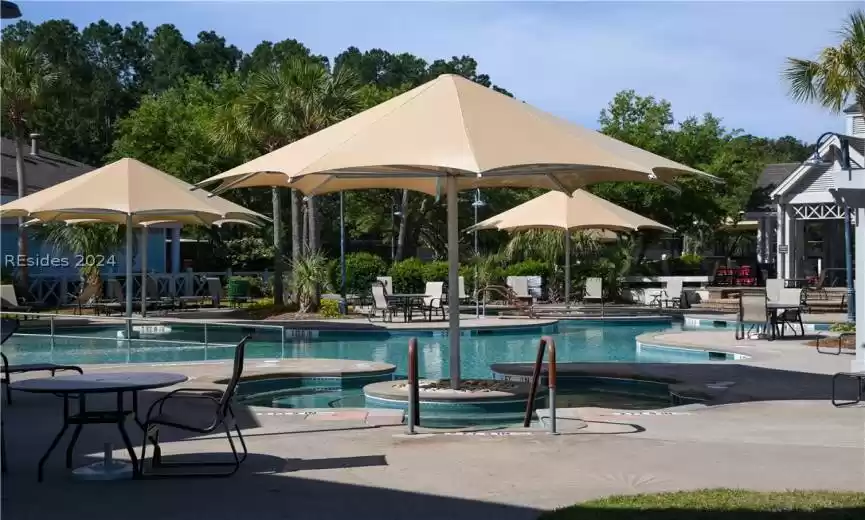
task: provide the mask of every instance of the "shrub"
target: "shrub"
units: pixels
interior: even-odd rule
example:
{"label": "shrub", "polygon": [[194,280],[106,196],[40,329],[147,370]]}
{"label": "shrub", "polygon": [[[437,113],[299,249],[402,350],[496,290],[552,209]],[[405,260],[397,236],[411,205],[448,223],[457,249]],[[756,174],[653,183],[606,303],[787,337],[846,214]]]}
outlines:
{"label": "shrub", "polygon": [[829,329],[832,332],[844,333],[847,332],[856,332],[856,327],[855,323],[833,323]]}
{"label": "shrub", "polygon": [[[384,275],[387,271],[387,267],[384,261],[378,256],[365,252],[359,252],[346,255],[346,289],[349,294],[364,295],[369,294],[371,285],[375,282],[376,277]],[[340,287],[339,281],[341,274],[339,271],[339,263],[337,259],[335,267],[335,287]]]}
{"label": "shrub", "polygon": [[433,261],[424,265],[424,282],[439,281],[447,281],[448,277],[449,267],[448,262],[444,261]]}
{"label": "shrub", "polygon": [[[481,288],[492,285],[504,285],[505,277],[505,270],[501,267],[500,258],[494,255],[476,258],[475,265],[477,268],[477,279],[478,288]],[[472,269],[472,276],[474,276],[474,269]]]}
{"label": "shrub", "polygon": [[339,307],[339,301],[331,299],[326,299],[321,301],[319,308],[319,312],[322,317],[327,318],[336,318],[340,316]]}
{"label": "shrub", "polygon": [[550,265],[544,262],[536,260],[525,260],[525,261],[509,265],[505,270],[506,276],[541,276],[545,278],[549,276],[550,272]]}
{"label": "shrub", "polygon": [[683,265],[690,267],[698,267],[701,265],[703,258],[699,255],[691,253],[688,253],[681,255],[680,260]]}
{"label": "shrub", "polygon": [[418,293],[422,292],[425,286],[424,276],[425,270],[425,265],[418,258],[410,258],[408,259],[394,263],[391,267],[389,274],[392,278],[393,284],[393,289],[395,293]]}

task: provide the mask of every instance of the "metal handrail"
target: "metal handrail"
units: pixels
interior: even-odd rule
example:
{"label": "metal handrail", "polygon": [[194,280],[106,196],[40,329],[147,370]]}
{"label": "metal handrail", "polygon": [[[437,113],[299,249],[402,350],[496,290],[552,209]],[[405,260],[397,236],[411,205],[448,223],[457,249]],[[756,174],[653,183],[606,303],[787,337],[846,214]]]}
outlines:
{"label": "metal handrail", "polygon": [[[139,322],[172,323],[203,326],[204,341],[202,346],[207,347],[209,343],[207,330],[208,326],[217,326],[262,329],[274,329],[280,331],[281,345],[281,357],[285,357],[285,347],[286,327],[282,325],[269,325],[252,322],[241,323],[216,320],[193,320],[178,318],[154,318],[135,316],[131,317],[121,316],[111,316],[85,317],[73,315],[50,313],[19,312],[15,311],[7,314],[18,316],[30,316],[38,318],[47,318],[49,322],[49,334],[52,350],[55,345],[55,338],[84,338],[80,336],[57,334],[54,323],[56,319],[65,320],[86,320],[90,323],[98,324],[103,323],[114,323],[121,322],[126,325],[126,334],[124,338],[116,338],[130,343],[136,339],[132,337],[132,322]],[[6,314],[0,308],[0,314]],[[29,334],[29,335],[40,336],[39,334]],[[18,335],[28,335],[23,332]],[[91,336],[86,339],[93,339]]]}
{"label": "metal handrail", "polygon": [[[521,305],[520,299],[513,290],[509,287],[498,285],[489,285],[478,289],[474,293],[475,302],[478,302],[480,294],[490,292],[497,293],[501,296],[503,296],[509,305],[514,305],[518,308],[523,307],[528,310],[529,317],[531,318],[535,317],[533,305],[529,304]],[[482,306],[483,312],[483,316],[486,317],[486,306],[487,300],[485,297]],[[476,307],[476,317],[481,317],[477,310],[477,305]]]}
{"label": "metal handrail", "polygon": [[553,338],[549,336],[544,336],[540,339],[532,376],[524,421],[524,427],[530,426],[538,385],[540,378],[545,350],[549,350],[549,357],[547,377],[548,381],[550,416],[550,433],[556,434],[556,406],[555,402],[556,392],[556,351],[555,342]]}
{"label": "metal handrail", "polygon": [[417,338],[412,338],[409,340],[408,353],[408,407],[407,414],[408,434],[415,434],[415,427],[420,425],[419,394],[418,357]]}

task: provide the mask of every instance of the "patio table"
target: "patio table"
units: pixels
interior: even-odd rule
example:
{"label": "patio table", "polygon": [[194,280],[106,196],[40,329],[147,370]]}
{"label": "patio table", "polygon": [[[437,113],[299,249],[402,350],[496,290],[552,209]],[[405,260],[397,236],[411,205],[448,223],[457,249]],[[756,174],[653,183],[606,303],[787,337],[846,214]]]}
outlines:
{"label": "patio table", "polygon": [[[182,374],[159,372],[104,372],[48,378],[36,378],[17,382],[10,385],[10,389],[33,393],[49,393],[61,396],[63,400],[63,425],[38,463],[37,481],[42,482],[44,465],[61,440],[69,425],[76,425],[71,441],[66,452],[66,467],[71,468],[73,450],[84,424],[116,424],[121,434],[123,441],[131,460],[133,479],[139,476],[139,467],[135,453],[124,425],[127,416],[132,415],[134,422],[143,430],[143,425],[138,416],[138,391],[167,387],[186,381],[188,377]],[[109,394],[116,393],[116,410],[87,410],[86,401],[87,394]],[[69,400],[73,395],[78,397],[79,408],[77,414],[70,414]],[[131,393],[131,411],[124,407],[124,393]]]}
{"label": "patio table", "polygon": [[412,313],[411,311],[414,301],[423,299],[430,296],[426,294],[408,293],[404,294],[392,294],[386,296],[390,300],[395,300],[400,302],[399,305],[402,306],[404,314],[404,321],[408,322],[412,321]]}

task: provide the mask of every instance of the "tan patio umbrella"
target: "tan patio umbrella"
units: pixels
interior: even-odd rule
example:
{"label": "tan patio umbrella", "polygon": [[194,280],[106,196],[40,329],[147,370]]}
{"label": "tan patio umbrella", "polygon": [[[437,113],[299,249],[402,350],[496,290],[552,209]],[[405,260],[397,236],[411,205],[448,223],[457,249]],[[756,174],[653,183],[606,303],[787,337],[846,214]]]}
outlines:
{"label": "tan patio umbrella", "polygon": [[577,190],[570,197],[566,193],[551,191],[470,227],[465,231],[470,232],[478,230],[493,229],[513,231],[532,229],[553,229],[564,230],[565,244],[565,296],[566,308],[570,305],[570,236],[572,231],[585,230],[599,230],[625,232],[644,230],[656,230],[674,233],[674,229],[640,215],[583,190]]}
{"label": "tan patio umbrella", "polygon": [[0,206],[0,217],[28,217],[42,222],[61,221],[99,221],[126,225],[127,252],[126,257],[127,284],[126,291],[126,315],[132,315],[132,263],[133,227],[150,223],[167,221],[188,224],[210,225],[223,220],[264,221],[268,218],[222,198],[210,196],[207,192],[191,191],[192,185],[134,159],[125,158],[33,194]]}
{"label": "tan patio umbrella", "polygon": [[457,220],[458,190],[480,187],[538,187],[570,193],[589,184],[604,181],[642,181],[667,182],[682,174],[707,175],[694,169],[580,127],[456,75],[447,74],[319,132],[204,181],[198,185],[219,184],[215,192],[237,187],[268,186],[293,187],[308,195],[353,189],[402,188],[437,195],[446,192],[448,212],[450,378],[453,387],[459,387],[458,224]]}

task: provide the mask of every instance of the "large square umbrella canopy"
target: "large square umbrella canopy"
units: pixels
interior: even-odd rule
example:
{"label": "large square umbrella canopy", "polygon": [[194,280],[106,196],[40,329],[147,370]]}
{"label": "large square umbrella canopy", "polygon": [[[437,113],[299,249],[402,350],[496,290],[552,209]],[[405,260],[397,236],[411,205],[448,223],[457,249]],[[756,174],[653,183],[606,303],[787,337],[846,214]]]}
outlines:
{"label": "large square umbrella canopy", "polygon": [[568,193],[595,182],[616,181],[668,182],[683,174],[707,175],[699,171],[571,123],[456,75],[445,74],[423,85],[307,137],[202,182],[198,185],[219,184],[215,192],[234,187],[279,186],[295,188],[308,195],[355,189],[408,189],[436,195],[446,192],[448,211],[449,305],[450,385],[459,387],[458,224],[457,220],[458,190],[480,187],[539,187]]}

